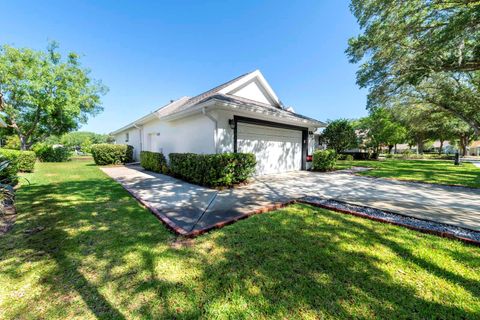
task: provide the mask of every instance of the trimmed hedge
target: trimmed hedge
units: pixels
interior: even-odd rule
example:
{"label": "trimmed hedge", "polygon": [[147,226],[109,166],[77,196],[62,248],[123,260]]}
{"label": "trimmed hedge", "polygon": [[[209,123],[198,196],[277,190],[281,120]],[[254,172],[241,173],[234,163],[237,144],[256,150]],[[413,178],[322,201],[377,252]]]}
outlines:
{"label": "trimmed hedge", "polygon": [[62,146],[55,146],[44,144],[37,144],[34,148],[36,155],[40,161],[45,162],[65,162],[69,160],[70,156],[70,151],[66,148]]}
{"label": "trimmed hedge", "polygon": [[254,173],[256,162],[255,155],[250,153],[233,153],[211,154],[177,153],[172,153],[169,155],[170,165],[170,170],[171,174],[182,179],[195,184],[212,187],[231,186],[246,181]]}
{"label": "trimmed hedge", "polygon": [[18,157],[12,153],[7,153],[5,154],[1,154],[0,157],[0,163],[6,160],[10,163],[9,164],[8,166],[2,170],[0,170],[0,183],[3,184],[16,185],[18,182]]}
{"label": "trimmed hedge", "polygon": [[147,170],[165,174],[169,173],[168,172],[168,168],[166,160],[163,154],[161,153],[146,151],[141,151],[140,154],[140,163],[143,168]]}
{"label": "trimmed hedge", "polygon": [[17,162],[18,171],[25,172],[33,172],[34,170],[36,159],[36,155],[34,151],[28,151],[8,149],[0,149],[0,155],[2,155],[9,159],[15,157]]}
{"label": "trimmed hedge", "polygon": [[129,145],[119,144],[94,144],[91,148],[93,158],[96,164],[98,165],[121,164],[133,162],[133,146]]}
{"label": "trimmed hedge", "polygon": [[336,163],[337,157],[336,152],[333,150],[318,150],[313,153],[313,156],[312,169],[316,171],[329,171],[334,169]]}

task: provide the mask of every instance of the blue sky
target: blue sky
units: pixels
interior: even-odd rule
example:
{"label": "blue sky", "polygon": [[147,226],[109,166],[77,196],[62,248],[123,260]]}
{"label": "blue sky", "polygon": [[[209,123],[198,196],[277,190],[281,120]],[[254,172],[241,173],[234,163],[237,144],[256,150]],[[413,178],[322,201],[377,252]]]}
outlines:
{"label": "blue sky", "polygon": [[365,115],[366,92],[355,85],[355,73],[357,66],[349,64],[344,52],[348,39],[359,32],[356,22],[349,10],[347,0],[320,1],[108,1],[25,1],[3,1],[0,23],[0,42],[20,47],[44,49],[50,39],[58,41],[62,50],[78,52],[83,55],[82,64],[92,70],[92,76],[103,81],[111,90],[103,99],[104,110],[81,129],[103,133],[112,131],[174,99],[186,95],[192,96],[246,72],[260,69],[284,104],[295,107],[296,112],[322,120],[341,118],[355,118]]}

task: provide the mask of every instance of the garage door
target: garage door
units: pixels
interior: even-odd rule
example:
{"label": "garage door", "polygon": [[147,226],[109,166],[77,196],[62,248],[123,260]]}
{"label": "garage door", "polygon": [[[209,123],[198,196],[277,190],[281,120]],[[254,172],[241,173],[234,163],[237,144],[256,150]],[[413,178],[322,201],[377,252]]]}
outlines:
{"label": "garage door", "polygon": [[264,126],[244,123],[239,122],[237,126],[237,152],[249,152],[255,154],[257,161],[256,174],[259,175],[265,174],[287,172],[301,169],[302,165],[302,131]]}

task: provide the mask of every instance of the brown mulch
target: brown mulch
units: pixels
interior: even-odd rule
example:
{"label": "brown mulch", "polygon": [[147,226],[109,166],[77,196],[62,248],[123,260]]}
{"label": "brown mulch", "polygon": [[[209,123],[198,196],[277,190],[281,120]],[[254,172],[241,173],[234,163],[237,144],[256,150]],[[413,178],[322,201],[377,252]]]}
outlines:
{"label": "brown mulch", "polygon": [[13,212],[7,212],[6,214],[0,215],[0,236],[4,235],[5,234],[11,230],[16,220],[16,215],[13,209]]}

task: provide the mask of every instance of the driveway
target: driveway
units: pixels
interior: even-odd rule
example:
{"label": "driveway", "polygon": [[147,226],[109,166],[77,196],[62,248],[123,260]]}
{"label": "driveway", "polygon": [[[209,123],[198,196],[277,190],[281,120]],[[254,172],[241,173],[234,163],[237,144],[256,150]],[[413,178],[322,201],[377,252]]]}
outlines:
{"label": "driveway", "polygon": [[315,196],[334,199],[429,220],[435,221],[480,231],[480,189],[474,189],[380,179],[358,176],[344,172],[318,173],[304,171],[258,177],[250,184],[238,188],[219,191],[186,183],[168,176],[145,171],[140,166],[102,167],[104,172],[120,183],[134,196],[179,233],[185,234],[201,231],[226,222],[241,218],[250,213],[272,205],[279,205],[304,196]]}

